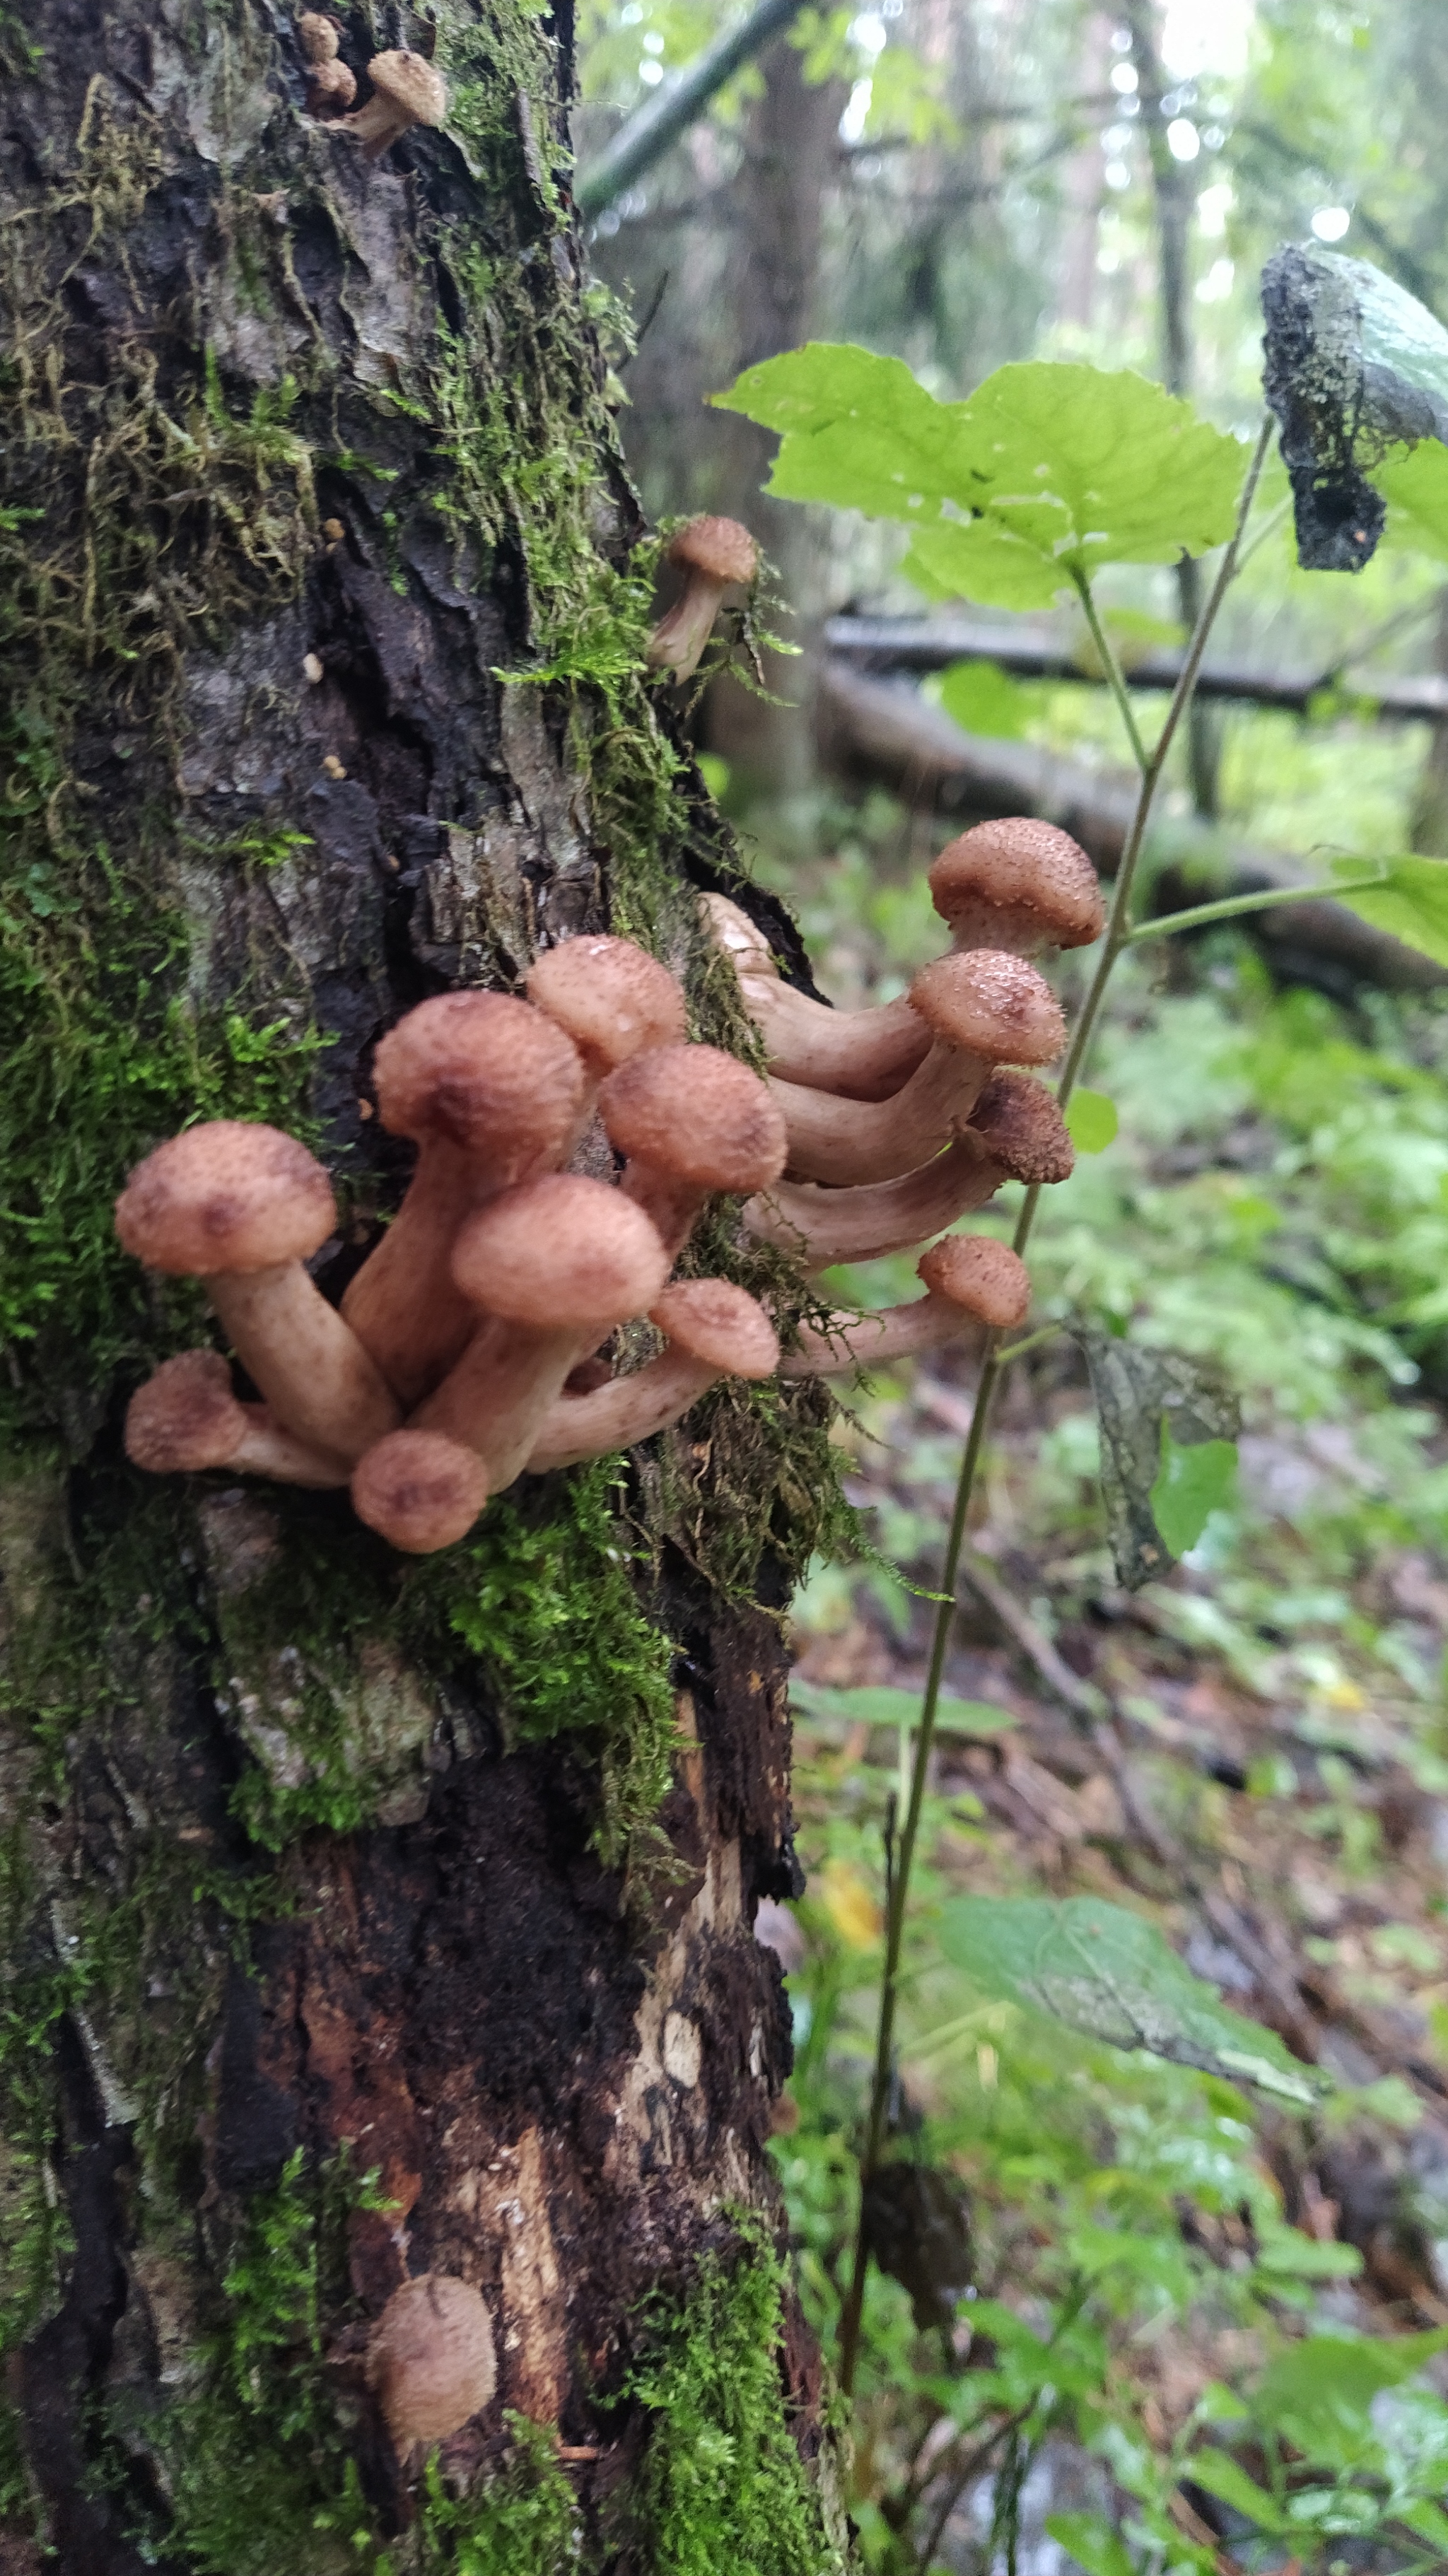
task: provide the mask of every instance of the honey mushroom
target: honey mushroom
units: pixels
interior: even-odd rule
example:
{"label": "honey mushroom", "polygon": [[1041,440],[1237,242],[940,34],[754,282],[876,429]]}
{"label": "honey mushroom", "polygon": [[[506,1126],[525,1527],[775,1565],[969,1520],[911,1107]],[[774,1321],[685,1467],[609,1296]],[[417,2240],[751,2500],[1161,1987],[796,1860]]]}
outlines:
{"label": "honey mushroom", "polygon": [[936,911],[949,923],[955,950],[990,948],[1032,958],[1047,948],[1062,949],[1092,944],[1105,931],[1105,905],[1092,862],[1063,829],[1036,818],[1015,817],[981,823],[952,841],[935,859],[927,878]]}
{"label": "honey mushroom", "polygon": [[497,2381],[495,2339],[489,2310],[478,2290],[455,2276],[429,2272],[405,2281],[390,2297],[372,2329],[367,2346],[366,2375],[380,2405],[396,2451],[403,2454],[415,2442],[444,2440],[492,2403]]}
{"label": "honey mushroom", "polygon": [[318,1489],[339,1487],[348,1481],[347,1463],[317,1450],[281,1427],[265,1406],[239,1401],[232,1389],[230,1366],[219,1353],[198,1349],[168,1359],[132,1396],[126,1415],[124,1445],[133,1465],[152,1473],[194,1472],[218,1467]]}
{"label": "honey mushroom", "polygon": [[665,549],[665,561],[685,571],[685,586],[678,600],[654,629],[644,652],[648,666],[668,670],[677,683],[693,675],[706,647],[725,587],[734,584],[749,586],[758,569],[758,548],[748,530],[735,520],[701,515],[678,530]]}
{"label": "honey mushroom", "polygon": [[599,1108],[610,1142],[627,1157],[622,1192],[649,1215],[672,1260],[683,1247],[700,1212],[712,1194],[753,1192],[768,1186],[784,1168],[787,1142],[783,1118],[766,1082],[731,1055],[703,1045],[673,1045],[636,1056],[608,1077],[599,1090]]}
{"label": "honey mushroom", "polygon": [[483,1316],[460,1361],[412,1418],[410,1429],[438,1431],[476,1451],[484,1463],[490,1492],[502,1491],[524,1469],[543,1418],[575,1364],[615,1327],[648,1310],[664,1287],[671,1261],[648,1216],[620,1190],[578,1175],[554,1174],[513,1189],[465,1221],[453,1249],[454,1279]]}
{"label": "honey mushroom", "polygon": [[340,129],[364,146],[368,161],[374,161],[414,125],[438,126],[446,119],[449,97],[443,76],[423,56],[404,48],[380,52],[367,63],[366,72],[374,93],[361,109],[340,121]]}
{"label": "honey mushroom", "polygon": [[418,1164],[398,1215],[343,1295],[341,1311],[405,1406],[411,1408],[435,1387],[464,1349],[476,1326],[476,1310],[455,1285],[449,1264],[457,1228],[471,1209],[492,1195],[562,1161],[570,1147],[585,1103],[585,1070],[569,1037],[541,1012],[513,996],[470,991],[435,997],[409,1012],[379,1044],[375,1062],[378,1115],[385,1128],[418,1144]]}
{"label": "honey mushroom", "polygon": [[746,1011],[764,1039],[769,1073],[784,1082],[810,1085],[844,1098],[878,1102],[897,1090],[930,1052],[931,1030],[906,997],[863,1010],[836,1010],[783,980],[763,933],[741,908],[719,893],[702,896],[712,936],[734,965]]}
{"label": "honey mushroom", "polygon": [[224,1330],[278,1423],[307,1447],[350,1464],[397,1423],[400,1409],[370,1356],[342,1316],[327,1303],[301,1264],[334,1230],[336,1215],[331,1184],[324,1169],[298,1141],[264,1124],[217,1120],[188,1130],[158,1147],[133,1173],[116,1203],[115,1228],[122,1246],[154,1270],[199,1278]]}
{"label": "honey mushroom", "polygon": [[390,1434],[368,1451],[351,1478],[351,1496],[358,1517],[404,1553],[430,1553],[465,1536],[490,1498],[483,1460],[472,1450],[438,1432],[408,1428]]}
{"label": "honey mushroom", "polygon": [[960,1338],[974,1322],[993,1328],[1016,1327],[1025,1321],[1031,1303],[1031,1283],[1025,1265],[1009,1248],[990,1237],[950,1235],[933,1245],[919,1260],[916,1271],[927,1289],[927,1296],[872,1313],[838,1313],[823,1327],[801,1327],[796,1346],[781,1359],[780,1376],[790,1378],[880,1366],[938,1348]]}
{"label": "honey mushroom", "polygon": [[598,1085],[621,1064],[648,1050],[683,1041],[687,1032],[683,990],[668,968],[634,943],[611,935],[581,935],[544,952],[532,965],[525,983],[529,1002],[565,1032],[579,1053],[585,1076],[584,1110],[591,1111]]}
{"label": "honey mushroom", "polygon": [[669,1350],[632,1373],[584,1393],[562,1395],[548,1409],[526,1463],[530,1474],[567,1466],[642,1442],[681,1417],[722,1375],[759,1379],[770,1376],[780,1363],[778,1336],[765,1310],[741,1287],[718,1278],[673,1282],[649,1309],[650,1320],[668,1337]]}
{"label": "honey mushroom", "polygon": [[777,1184],[758,1193],[743,1209],[745,1232],[794,1255],[811,1272],[907,1249],[986,1204],[1007,1179],[1037,1185],[1064,1181],[1073,1169],[1074,1154],[1055,1096],[1028,1075],[1001,1070],[986,1085],[961,1136],[932,1161],[890,1182],[834,1189],[813,1184]]}
{"label": "honey mushroom", "polygon": [[995,1069],[1002,1064],[1041,1065],[1052,1061],[1065,1045],[1065,1022],[1051,989],[1033,966],[1010,953],[979,951],[939,958],[915,976],[909,1002],[930,1031],[930,1048],[923,1061],[896,1092],[878,1103],[843,1101],[830,1091],[777,1081],[771,1087],[786,1124],[789,1178],[851,1187],[895,1178],[929,1161],[966,1127],[977,1098]]}

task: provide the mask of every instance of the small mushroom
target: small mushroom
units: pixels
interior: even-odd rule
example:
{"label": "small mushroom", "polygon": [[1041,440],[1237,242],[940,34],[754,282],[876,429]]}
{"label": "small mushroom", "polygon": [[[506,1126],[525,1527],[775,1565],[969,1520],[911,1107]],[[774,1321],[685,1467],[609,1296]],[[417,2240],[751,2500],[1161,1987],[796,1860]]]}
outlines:
{"label": "small mushroom", "polygon": [[596,1085],[625,1061],[644,1051],[684,1040],[686,1033],[685,999],[676,979],[663,964],[633,942],[606,934],[574,937],[541,954],[530,970],[526,985],[529,1001],[565,1031],[579,1052],[589,1083]]}
{"label": "small mushroom", "polygon": [[372,2330],[367,2347],[367,2379],[378,2398],[395,2449],[402,2454],[414,2443],[445,2439],[492,2403],[497,2379],[494,2333],[488,2309],[478,2290],[454,2276],[429,2272],[407,2281],[392,2294]]}
{"label": "small mushroom", "polygon": [[866,1010],[838,1011],[783,981],[763,934],[742,910],[725,897],[709,893],[702,898],[714,938],[734,964],[745,1009],[764,1040],[770,1073],[782,1081],[812,1086],[843,1098],[875,1102],[896,1093],[930,1051],[930,1029],[905,997]]}
{"label": "small mushroom", "polygon": [[448,90],[442,75],[422,56],[406,48],[381,52],[365,66],[374,93],[361,109],[345,119],[341,128],[365,146],[367,159],[374,161],[414,125],[442,125],[448,110]]}
{"label": "small mushroom", "polygon": [[951,1235],[932,1246],[916,1264],[927,1291],[926,1296],[873,1313],[836,1315],[826,1328],[802,1327],[796,1348],[781,1361],[780,1374],[787,1378],[880,1366],[957,1341],[974,1321],[991,1328],[1015,1327],[1025,1320],[1031,1301],[1031,1283],[1024,1265],[1009,1248],[988,1237]]}
{"label": "small mushroom", "polygon": [[324,59],[314,62],[310,71],[305,103],[307,114],[316,119],[335,119],[352,106],[356,95],[356,79],[350,68],[339,59]]}
{"label": "small mushroom", "polygon": [[116,1232],[125,1249],[164,1274],[199,1277],[234,1348],[279,1423],[307,1445],[351,1463],[398,1422],[397,1405],[372,1360],[344,1318],[325,1300],[301,1265],[332,1233],[336,1219],[331,1183],[321,1164],[295,1139],[261,1123],[218,1121],[192,1128],[157,1148],[133,1173],[115,1208]]}
{"label": "small mushroom", "polygon": [[426,1554],[454,1543],[468,1532],[488,1502],[488,1488],[483,1462],[474,1451],[437,1432],[407,1428],[390,1434],[367,1452],[351,1478],[352,1501],[359,1518],[403,1553]]}
{"label": "small mushroom", "polygon": [[845,1102],[829,1091],[776,1081],[771,1088],[787,1124],[789,1177],[855,1187],[914,1170],[937,1153],[968,1124],[975,1101],[994,1068],[1003,1063],[1044,1064],[1065,1046],[1065,1024],[1056,1000],[1035,967],[1011,954],[983,951],[942,957],[915,976],[909,1000],[932,1034],[926,1059],[897,1092],[877,1103]]}
{"label": "small mushroom", "polygon": [[1069,948],[1093,943],[1105,930],[1105,905],[1092,862],[1065,831],[1040,819],[1019,817],[982,822],[946,846],[928,872],[934,909],[949,923],[956,950],[996,949],[1031,958],[1047,948]]}
{"label": "small mushroom", "polygon": [[731,584],[748,585],[755,579],[759,551],[747,528],[729,518],[702,516],[690,521],[676,533],[665,550],[665,559],[686,573],[683,593],[652,632],[644,656],[649,666],[670,671],[676,683],[692,677],[707,645],[723,592]]}
{"label": "small mushroom", "polygon": [[764,1081],[734,1057],[707,1046],[679,1045],[653,1049],[621,1066],[601,1087],[598,1106],[611,1143],[628,1157],[622,1189],[649,1215],[673,1259],[709,1197],[717,1192],[745,1192],[765,1188],[784,1168],[786,1141],[784,1120]]}
{"label": "small mushroom", "polygon": [[770,1376],[779,1362],[779,1340],[765,1310],[745,1290],[725,1280],[678,1281],[665,1290],[650,1309],[650,1318],[669,1338],[671,1349],[633,1373],[587,1393],[561,1396],[546,1413],[528,1458],[528,1472],[543,1472],[638,1444],[681,1417],[707,1388],[724,1374],[756,1379]]}
{"label": "small mushroom", "polygon": [[127,1455],[136,1466],[150,1473],[192,1472],[221,1467],[318,1489],[339,1487],[347,1482],[347,1463],[314,1449],[279,1426],[265,1406],[239,1401],[233,1393],[229,1364],[212,1350],[192,1350],[168,1360],[133,1394],[127,1410],[124,1438]]}
{"label": "small mushroom", "polygon": [[449,1264],[457,1226],[480,1201],[563,1160],[575,1132],[584,1098],[584,1071],[572,1043],[552,1021],[520,999],[493,993],[461,992],[435,997],[409,1012],[378,1046],[375,1067],[379,1116],[386,1129],[418,1143],[419,1161],[399,1214],[349,1286],[341,1310],[406,1406],[413,1405],[432,1389],[460,1355],[476,1326],[476,1311],[454,1284]]}
{"label": "small mushroom", "polygon": [[485,1463],[490,1491],[502,1491],[525,1466],[541,1421],[575,1364],[616,1326],[648,1310],[665,1285],[670,1259],[647,1215],[620,1190],[579,1175],[552,1174],[508,1192],[466,1219],[452,1253],[455,1282],[485,1316],[457,1364],[413,1418],[412,1428],[440,1431],[478,1452]]}
{"label": "small mushroom", "polygon": [[336,21],[320,12],[306,11],[297,20],[297,32],[304,54],[311,65],[319,65],[336,59],[339,52],[340,32]]}

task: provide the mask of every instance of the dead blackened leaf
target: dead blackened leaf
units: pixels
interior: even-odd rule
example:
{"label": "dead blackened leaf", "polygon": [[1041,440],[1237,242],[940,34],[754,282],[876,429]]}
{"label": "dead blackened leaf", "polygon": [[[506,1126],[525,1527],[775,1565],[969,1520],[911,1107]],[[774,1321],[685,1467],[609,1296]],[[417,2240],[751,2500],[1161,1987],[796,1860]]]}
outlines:
{"label": "dead blackened leaf", "polygon": [[1073,1327],[1086,1355],[1100,1426],[1100,1473],[1116,1579],[1126,1590],[1134,1590],[1169,1571],[1174,1559],[1157,1527],[1151,1493],[1162,1470],[1162,1422],[1179,1448],[1237,1438],[1240,1406],[1228,1385],[1208,1367],[1182,1354],[1148,1348],[1111,1335],[1096,1325]]}
{"label": "dead blackened leaf", "polygon": [[972,2279],[972,2248],[967,2199],[963,2186],[951,2175],[923,2164],[901,2163],[881,2167],[865,2185],[865,2227],[870,2250],[881,2271],[900,2282],[910,2295],[914,2325],[920,2331],[952,2324],[956,2302]]}
{"label": "dead blackened leaf", "polygon": [[1430,439],[1448,440],[1448,334],[1429,310],[1371,264],[1309,245],[1276,252],[1263,271],[1262,298],[1266,325],[1264,391],[1281,429],[1281,447],[1293,488],[1299,561],[1304,568],[1357,571],[1372,557],[1386,519],[1385,501],[1372,478],[1392,451]]}

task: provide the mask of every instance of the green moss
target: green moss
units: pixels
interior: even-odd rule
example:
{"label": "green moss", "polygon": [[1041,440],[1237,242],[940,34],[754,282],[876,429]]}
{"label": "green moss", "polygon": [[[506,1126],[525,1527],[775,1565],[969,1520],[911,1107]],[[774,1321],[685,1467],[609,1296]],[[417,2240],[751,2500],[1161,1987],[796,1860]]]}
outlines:
{"label": "green moss", "polygon": [[635,2503],[641,2531],[639,2563],[658,2576],[839,2576],[844,2561],[826,2536],[819,2507],[788,2425],[779,2365],[781,2276],[756,2221],[746,2223],[734,2258],[708,2257],[682,2305],[651,2304],[645,2355],[630,2376],[627,2393],[653,2417]]}
{"label": "green moss", "polygon": [[426,2471],[416,2560],[420,2576],[569,2576],[580,2564],[579,2518],[571,2483],[558,2460],[554,2433],[511,2412],[506,2418],[514,2447],[508,2464],[486,2487],[459,2500],[446,2493],[434,2460]]}

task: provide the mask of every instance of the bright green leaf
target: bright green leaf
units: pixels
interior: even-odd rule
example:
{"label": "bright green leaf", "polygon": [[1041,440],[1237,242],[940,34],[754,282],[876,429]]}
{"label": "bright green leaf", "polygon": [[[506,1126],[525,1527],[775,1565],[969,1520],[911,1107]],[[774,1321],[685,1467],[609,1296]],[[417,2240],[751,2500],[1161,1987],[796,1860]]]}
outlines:
{"label": "bright green leaf", "polygon": [[710,398],[714,406],[736,411],[784,436],[767,489],[783,497],[858,509],[871,516],[913,521],[922,515],[937,516],[942,502],[970,486],[974,451],[963,426],[964,404],[942,405],[923,389],[901,359],[880,357],[853,344],[812,343],[746,370],[729,389]]}
{"label": "bright green leaf", "polygon": [[1065,1111],[1065,1124],[1073,1145],[1080,1153],[1095,1154],[1104,1151],[1117,1137],[1119,1122],[1115,1105],[1106,1095],[1087,1089],[1078,1089],[1073,1093]]}
{"label": "bright green leaf", "polygon": [[[1393,935],[1440,964],[1448,967],[1448,859],[1399,854],[1382,862],[1382,879],[1355,891],[1340,891],[1334,898],[1373,926]],[[1344,879],[1361,874],[1368,863],[1343,858],[1334,862],[1333,875]]]}
{"label": "bright green leaf", "polygon": [[1411,448],[1395,448],[1372,475],[1389,506],[1384,541],[1448,561],[1448,449],[1436,439],[1428,439]]}
{"label": "bright green leaf", "polygon": [[1253,2419],[1274,2429],[1312,2461],[1332,2468],[1377,2455],[1377,2439],[1371,2418],[1372,2401],[1383,2391],[1403,2384],[1448,2343],[1448,2330],[1410,2336],[1362,2339],[1331,2335],[1311,2336],[1280,2354],[1264,2373],[1253,2396]]}
{"label": "bright green leaf", "polygon": [[1045,2525],[1046,2532],[1071,2555],[1088,2576],[1133,2576],[1133,2560],[1121,2537],[1100,2516],[1082,2512],[1065,2512],[1048,2516]]}
{"label": "bright green leaf", "polygon": [[1169,1425],[1164,1418],[1161,1427],[1161,1467],[1150,1493],[1151,1508],[1160,1536],[1172,1556],[1180,1558],[1199,1541],[1212,1512],[1227,1505],[1234,1491],[1237,1465],[1236,1443],[1218,1439],[1181,1446],[1173,1439]]}
{"label": "bright green leaf", "polygon": [[1192,2481],[1212,2495],[1253,2519],[1266,2532],[1277,2534],[1289,2528],[1272,2497],[1232,2460],[1219,2450],[1206,2449],[1191,2455],[1188,2473]]}
{"label": "bright green leaf", "polygon": [[1278,2276],[1309,2279],[1354,2278],[1363,2270],[1363,2257],[1353,2245],[1314,2240],[1293,2227],[1269,2232],[1259,2248],[1256,2262],[1260,2270]]}
{"label": "bright green leaf", "polygon": [[1020,684],[992,660],[972,660],[953,663],[939,676],[938,703],[946,714],[969,733],[992,739],[1019,739],[1024,733],[1031,700]]}

